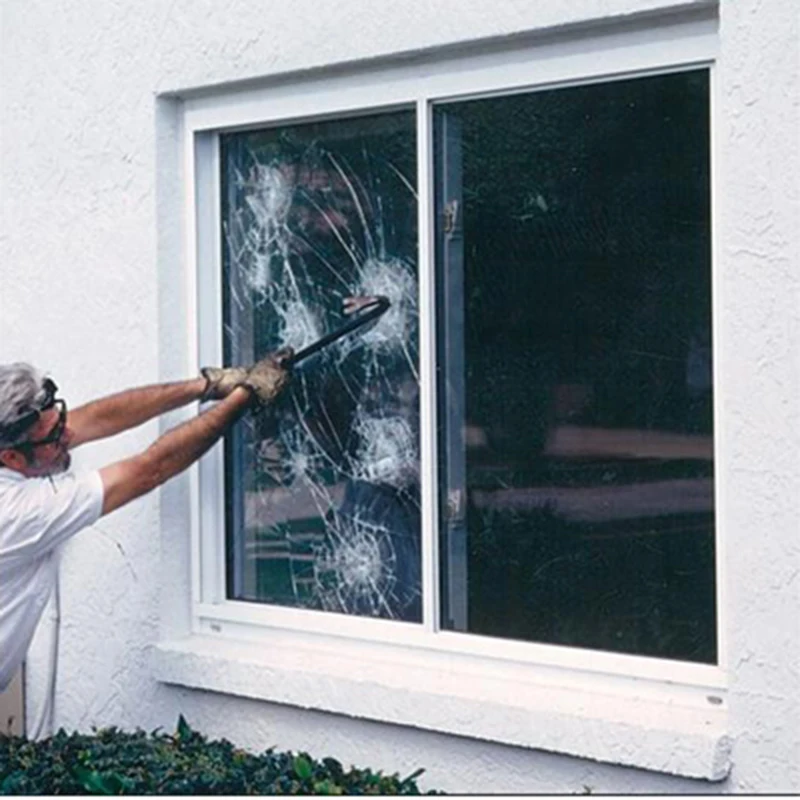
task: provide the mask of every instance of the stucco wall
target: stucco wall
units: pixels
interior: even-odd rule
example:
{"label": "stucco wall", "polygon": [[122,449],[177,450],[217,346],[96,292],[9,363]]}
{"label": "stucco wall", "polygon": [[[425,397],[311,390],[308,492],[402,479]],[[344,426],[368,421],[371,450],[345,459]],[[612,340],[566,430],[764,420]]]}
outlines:
{"label": "stucco wall", "polygon": [[[173,726],[180,711],[199,730],[257,749],[274,745],[402,772],[426,766],[423,786],[474,792],[614,792],[776,792],[800,789],[800,688],[798,634],[798,521],[800,479],[797,183],[797,7],[794,0],[726,0],[721,7],[716,201],[719,205],[719,381],[725,409],[721,423],[725,586],[731,673],[730,723],[734,740],[733,773],[724,784],[709,784],[453,737],[165,686],[152,679],[148,655],[160,632],[181,623],[161,616],[159,588],[189,551],[161,532],[185,529],[186,487],[181,481],[102,520],[95,534],[80,535],[66,549],[62,572],[62,619],[56,723],[68,728]],[[72,404],[125,386],[185,376],[185,311],[166,291],[181,279],[178,190],[165,171],[175,155],[174,107],[157,95],[291,71],[632,14],[651,14],[665,8],[708,6],[707,2],[656,0],[491,0],[296,2],[192,0],[1,0],[2,226],[0,280],[0,361],[28,359],[53,373]],[[99,466],[147,445],[159,431],[155,423],[77,454],[78,465]],[[35,709],[42,695],[46,641],[40,636],[29,661],[29,701]],[[164,272],[174,255],[175,273]]]}
{"label": "stucco wall", "polygon": [[800,8],[791,2],[734,2],[722,3],[719,113],[720,175],[717,197],[721,222],[718,238],[721,271],[720,302],[724,309],[718,345],[725,370],[724,414],[719,434],[730,456],[722,466],[725,480],[724,526],[726,554],[731,726],[736,745],[731,785],[739,792],[800,790],[800,536],[800,460],[798,447],[800,432],[800,267],[798,237],[800,171],[798,163],[798,51]]}

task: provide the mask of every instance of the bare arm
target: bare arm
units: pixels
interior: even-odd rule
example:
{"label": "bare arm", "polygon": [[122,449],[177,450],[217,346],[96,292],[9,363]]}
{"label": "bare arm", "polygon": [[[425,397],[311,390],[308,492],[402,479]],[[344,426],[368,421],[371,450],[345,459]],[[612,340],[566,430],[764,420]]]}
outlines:
{"label": "bare arm", "polygon": [[200,377],[190,380],[135,388],[93,401],[68,412],[68,424],[73,433],[69,447],[73,448],[87,442],[107,437],[137,426],[159,415],[197,400],[202,396],[206,386],[206,378]]}
{"label": "bare arm", "polygon": [[159,486],[188,467],[205,453],[222,435],[233,422],[240,418],[250,405],[252,396],[248,388],[236,387],[230,395],[208,411],[168,431],[143,452],[131,458],[108,466],[99,471],[104,487],[103,511],[104,515]]}

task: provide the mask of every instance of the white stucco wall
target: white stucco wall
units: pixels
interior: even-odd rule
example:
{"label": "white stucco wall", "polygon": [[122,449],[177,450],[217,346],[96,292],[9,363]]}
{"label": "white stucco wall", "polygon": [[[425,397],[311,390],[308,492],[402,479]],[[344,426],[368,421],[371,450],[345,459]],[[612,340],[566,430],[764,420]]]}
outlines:
{"label": "white stucco wall", "polygon": [[[153,679],[148,656],[160,632],[181,628],[182,608],[162,617],[159,589],[189,552],[174,544],[186,526],[186,487],[179,482],[114,514],[69,544],[62,568],[62,613],[57,723],[68,728],[173,726],[179,712],[208,736],[224,736],[254,750],[274,745],[403,773],[424,765],[423,786],[470,792],[613,792],[783,792],[800,789],[800,650],[798,633],[800,480],[798,276],[798,8],[794,0],[724,0],[720,10],[720,104],[714,111],[718,132],[719,359],[724,411],[719,431],[726,460],[717,466],[726,488],[721,516],[728,630],[733,771],[725,783],[712,784],[493,744],[159,684]],[[0,105],[3,213],[0,246],[0,361],[27,359],[52,372],[73,404],[130,385],[185,376],[185,309],[169,294],[181,276],[179,225],[180,199],[168,171],[177,147],[172,102],[157,95],[409,51],[670,9],[709,6],[696,0],[439,0],[346,0],[336,3],[235,0],[1,0]],[[78,464],[100,465],[146,446],[159,431],[155,423],[77,454]],[[41,636],[30,658],[29,700],[34,710],[42,695],[45,644]]]}

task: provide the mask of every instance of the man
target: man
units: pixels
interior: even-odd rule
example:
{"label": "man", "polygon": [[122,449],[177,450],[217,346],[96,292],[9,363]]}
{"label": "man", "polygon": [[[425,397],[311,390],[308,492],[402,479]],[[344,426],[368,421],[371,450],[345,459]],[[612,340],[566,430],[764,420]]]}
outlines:
{"label": "man", "polygon": [[[56,582],[57,548],[73,535],[128,502],[153,490],[195,462],[249,409],[272,402],[287,383],[289,373],[280,364],[290,351],[282,351],[248,368],[205,368],[200,378],[133,389],[68,410],[65,401],[57,398],[57,385],[26,363],[0,364],[0,691],[5,689],[23,660],[39,620]],[[168,431],[143,452],[95,471],[79,474],[69,472],[71,448],[130,429],[168,411],[198,400],[219,400],[210,410]]]}

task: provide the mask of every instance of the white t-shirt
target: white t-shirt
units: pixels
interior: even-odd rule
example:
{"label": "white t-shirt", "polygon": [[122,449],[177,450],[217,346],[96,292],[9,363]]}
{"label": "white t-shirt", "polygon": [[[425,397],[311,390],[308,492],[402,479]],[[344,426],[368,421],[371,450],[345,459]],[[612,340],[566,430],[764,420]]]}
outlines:
{"label": "white t-shirt", "polygon": [[56,549],[74,534],[96,522],[102,514],[103,487],[99,472],[95,471],[79,474],[69,472],[49,478],[28,478],[13,470],[0,467],[0,692],[6,688],[24,659],[35,630],[55,584],[57,565]]}

